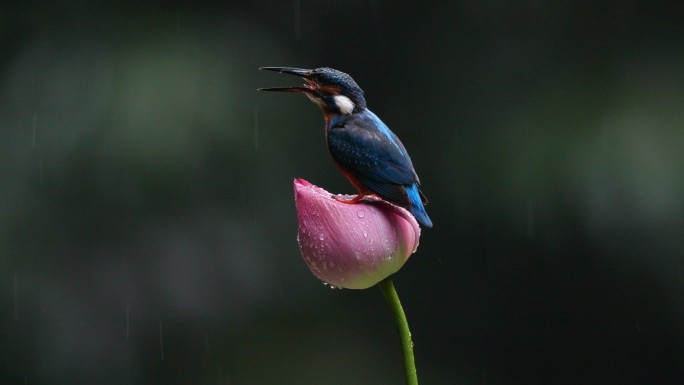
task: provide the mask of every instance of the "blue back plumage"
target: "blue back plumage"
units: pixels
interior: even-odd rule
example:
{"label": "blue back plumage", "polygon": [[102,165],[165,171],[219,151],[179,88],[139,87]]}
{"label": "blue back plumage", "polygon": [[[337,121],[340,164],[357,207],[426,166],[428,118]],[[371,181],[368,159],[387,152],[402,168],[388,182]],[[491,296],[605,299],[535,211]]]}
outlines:
{"label": "blue back plumage", "polygon": [[363,111],[350,115],[335,114],[331,116],[328,126],[327,134],[329,151],[339,166],[370,191],[393,203],[408,208],[419,222],[426,227],[432,227],[432,223],[424,209],[425,198],[419,190],[419,179],[414,170],[410,157],[398,137],[371,111],[364,109]]}

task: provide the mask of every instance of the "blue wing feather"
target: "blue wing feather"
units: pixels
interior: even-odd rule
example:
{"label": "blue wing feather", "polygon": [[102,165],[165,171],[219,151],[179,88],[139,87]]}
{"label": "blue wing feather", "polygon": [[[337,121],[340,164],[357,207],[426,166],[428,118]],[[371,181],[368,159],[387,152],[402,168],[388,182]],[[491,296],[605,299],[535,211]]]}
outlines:
{"label": "blue wing feather", "polygon": [[408,208],[425,227],[432,227],[431,222],[424,210],[423,204],[426,200],[419,189],[419,178],[415,172],[410,158],[403,145],[394,133],[376,116],[368,110],[349,116],[338,116],[338,119],[331,120],[328,132],[328,147],[332,156],[339,166],[370,190],[391,202]]}

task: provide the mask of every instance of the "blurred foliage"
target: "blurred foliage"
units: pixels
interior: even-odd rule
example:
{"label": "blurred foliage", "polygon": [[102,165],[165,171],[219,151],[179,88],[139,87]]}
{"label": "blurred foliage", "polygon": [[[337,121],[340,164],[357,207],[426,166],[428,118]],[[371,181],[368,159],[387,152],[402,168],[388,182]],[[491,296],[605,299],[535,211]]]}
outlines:
{"label": "blurred foliage", "polygon": [[672,384],[684,382],[684,151],[684,55],[681,5],[645,2],[433,2],[418,6],[376,1],[208,2],[70,2],[51,4],[20,2],[0,5],[0,304],[1,383],[390,384],[402,382],[398,340],[379,291],[332,291],[323,287],[308,271],[297,250],[292,178],[303,177],[332,191],[353,192],[326,155],[321,113],[302,96],[256,93],[258,87],[294,85],[299,80],[256,71],[261,66],[334,67],[350,73],[365,90],[369,106],[403,139],[423,182],[435,228],[424,233],[420,249],[395,280],[413,329],[419,375],[425,383],[494,384],[532,383],[585,384]]}

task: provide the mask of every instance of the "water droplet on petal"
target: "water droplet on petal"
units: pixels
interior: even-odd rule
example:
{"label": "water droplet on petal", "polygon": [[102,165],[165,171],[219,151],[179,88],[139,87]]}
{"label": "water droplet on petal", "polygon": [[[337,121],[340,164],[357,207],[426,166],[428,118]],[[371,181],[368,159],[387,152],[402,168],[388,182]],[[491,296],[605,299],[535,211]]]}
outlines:
{"label": "water droplet on petal", "polygon": [[365,238],[369,235],[368,234],[367,232],[364,228],[363,233],[364,238]]}
{"label": "water droplet on petal", "polygon": [[359,210],[357,213],[358,217],[360,218],[364,218],[365,214],[364,212]]}
{"label": "water droplet on petal", "polygon": [[322,241],[326,238],[325,237],[323,233],[322,232],[319,236],[319,240]]}

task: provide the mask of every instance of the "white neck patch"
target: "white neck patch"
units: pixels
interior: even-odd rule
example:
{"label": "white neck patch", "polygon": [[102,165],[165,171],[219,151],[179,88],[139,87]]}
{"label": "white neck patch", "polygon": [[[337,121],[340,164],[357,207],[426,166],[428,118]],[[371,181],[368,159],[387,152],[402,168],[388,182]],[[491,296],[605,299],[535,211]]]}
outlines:
{"label": "white neck patch", "polygon": [[353,102],[347,97],[343,95],[334,95],[333,98],[335,104],[343,115],[350,115],[353,111],[355,106]]}

